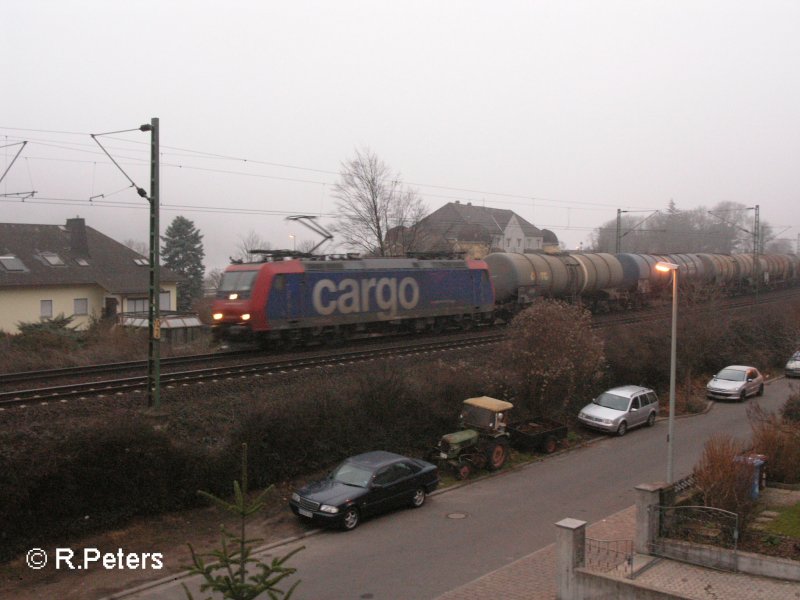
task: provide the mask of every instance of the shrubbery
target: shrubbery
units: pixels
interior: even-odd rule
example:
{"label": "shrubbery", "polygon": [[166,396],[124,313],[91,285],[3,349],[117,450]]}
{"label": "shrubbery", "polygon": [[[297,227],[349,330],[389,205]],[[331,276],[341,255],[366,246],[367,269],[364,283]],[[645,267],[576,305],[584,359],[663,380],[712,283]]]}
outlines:
{"label": "shrubbery", "polygon": [[769,479],[778,482],[789,484],[800,483],[800,423],[796,419],[800,402],[800,393],[795,388],[785,403],[780,416],[775,414],[766,412],[757,405],[753,405],[747,409],[753,431],[753,451],[768,456],[767,471]]}
{"label": "shrubbery", "polygon": [[742,456],[745,449],[742,444],[727,434],[719,434],[714,436],[705,444],[702,456],[693,471],[696,488],[701,495],[704,506],[713,507],[735,513],[739,516],[739,530],[744,531],[753,514],[755,502],[752,496],[753,480],[754,475],[753,468]]}
{"label": "shrubbery", "polygon": [[109,409],[106,416],[87,419],[66,416],[56,427],[42,423],[0,433],[0,446],[11,451],[0,453],[0,561],[33,542],[79,534],[118,524],[133,516],[151,514],[199,505],[198,488],[218,495],[228,493],[231,476],[238,468],[237,457],[243,442],[250,448],[249,475],[252,486],[258,488],[327,468],[348,455],[378,448],[420,456],[444,433],[455,429],[462,399],[486,393],[480,374],[434,364],[420,368],[411,375],[388,364],[347,375],[305,377],[302,382],[280,388],[255,386],[250,382],[162,391],[167,428],[159,432],[136,410],[115,412]]}

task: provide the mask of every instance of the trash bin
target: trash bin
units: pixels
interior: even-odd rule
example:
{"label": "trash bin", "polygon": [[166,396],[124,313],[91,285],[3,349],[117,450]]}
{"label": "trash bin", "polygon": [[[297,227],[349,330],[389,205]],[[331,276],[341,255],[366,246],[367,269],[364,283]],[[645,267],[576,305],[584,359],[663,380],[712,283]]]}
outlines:
{"label": "trash bin", "polygon": [[752,499],[757,500],[760,495],[760,490],[764,488],[766,483],[766,467],[767,457],[762,454],[750,454],[736,458],[741,460],[752,467],[752,475],[750,493]]}

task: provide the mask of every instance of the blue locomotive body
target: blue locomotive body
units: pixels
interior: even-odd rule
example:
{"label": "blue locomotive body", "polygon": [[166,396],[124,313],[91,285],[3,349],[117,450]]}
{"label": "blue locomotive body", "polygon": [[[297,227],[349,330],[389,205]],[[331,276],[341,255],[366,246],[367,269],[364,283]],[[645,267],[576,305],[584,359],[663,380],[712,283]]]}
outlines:
{"label": "blue locomotive body", "polygon": [[[300,341],[304,338],[323,336],[345,337],[349,334],[395,328],[418,330],[441,329],[452,326],[469,327],[491,321],[494,308],[494,294],[485,263],[471,260],[419,260],[398,258],[336,261],[297,260],[231,265],[226,271],[213,307],[215,336],[220,337],[257,337],[265,340]],[[236,289],[236,281],[247,282],[248,290]]]}

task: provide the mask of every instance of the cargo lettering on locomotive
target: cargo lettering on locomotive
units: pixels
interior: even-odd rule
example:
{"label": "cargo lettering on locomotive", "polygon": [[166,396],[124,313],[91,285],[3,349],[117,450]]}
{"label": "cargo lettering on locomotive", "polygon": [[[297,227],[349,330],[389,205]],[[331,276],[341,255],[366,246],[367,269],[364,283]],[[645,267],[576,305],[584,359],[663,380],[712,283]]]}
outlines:
{"label": "cargo lettering on locomotive", "polygon": [[312,301],[315,311],[321,315],[363,313],[372,311],[372,298],[376,307],[382,311],[378,314],[385,319],[397,316],[398,306],[409,311],[418,305],[420,294],[419,285],[413,277],[405,277],[398,282],[396,278],[379,278],[359,279],[349,278],[341,280],[338,284],[330,279],[322,279],[315,284],[312,293]]}

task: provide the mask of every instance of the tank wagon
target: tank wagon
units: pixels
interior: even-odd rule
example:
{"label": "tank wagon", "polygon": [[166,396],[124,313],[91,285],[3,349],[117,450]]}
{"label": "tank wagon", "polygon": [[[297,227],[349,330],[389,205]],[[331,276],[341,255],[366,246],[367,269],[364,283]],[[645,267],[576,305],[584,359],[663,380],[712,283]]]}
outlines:
{"label": "tank wagon", "polygon": [[269,346],[293,345],[320,339],[342,339],[354,334],[396,330],[417,331],[428,329],[436,331],[451,327],[468,328],[493,321],[494,296],[486,262],[474,260],[420,260],[408,258],[368,258],[341,260],[308,260],[295,259],[230,265],[224,273],[212,307],[214,338],[259,342]]}
{"label": "tank wagon", "polygon": [[[724,293],[743,293],[752,291],[755,286],[754,258],[752,254],[727,255],[709,254],[632,254],[581,253],[533,254],[493,253],[485,257],[495,291],[495,301],[499,315],[506,317],[541,297],[580,301],[594,310],[637,307],[668,291],[672,275],[654,269],[660,260],[679,265],[680,274],[679,282],[683,287],[698,284],[718,286]],[[796,285],[800,276],[800,262],[796,255],[759,255],[759,289],[766,289]]]}

